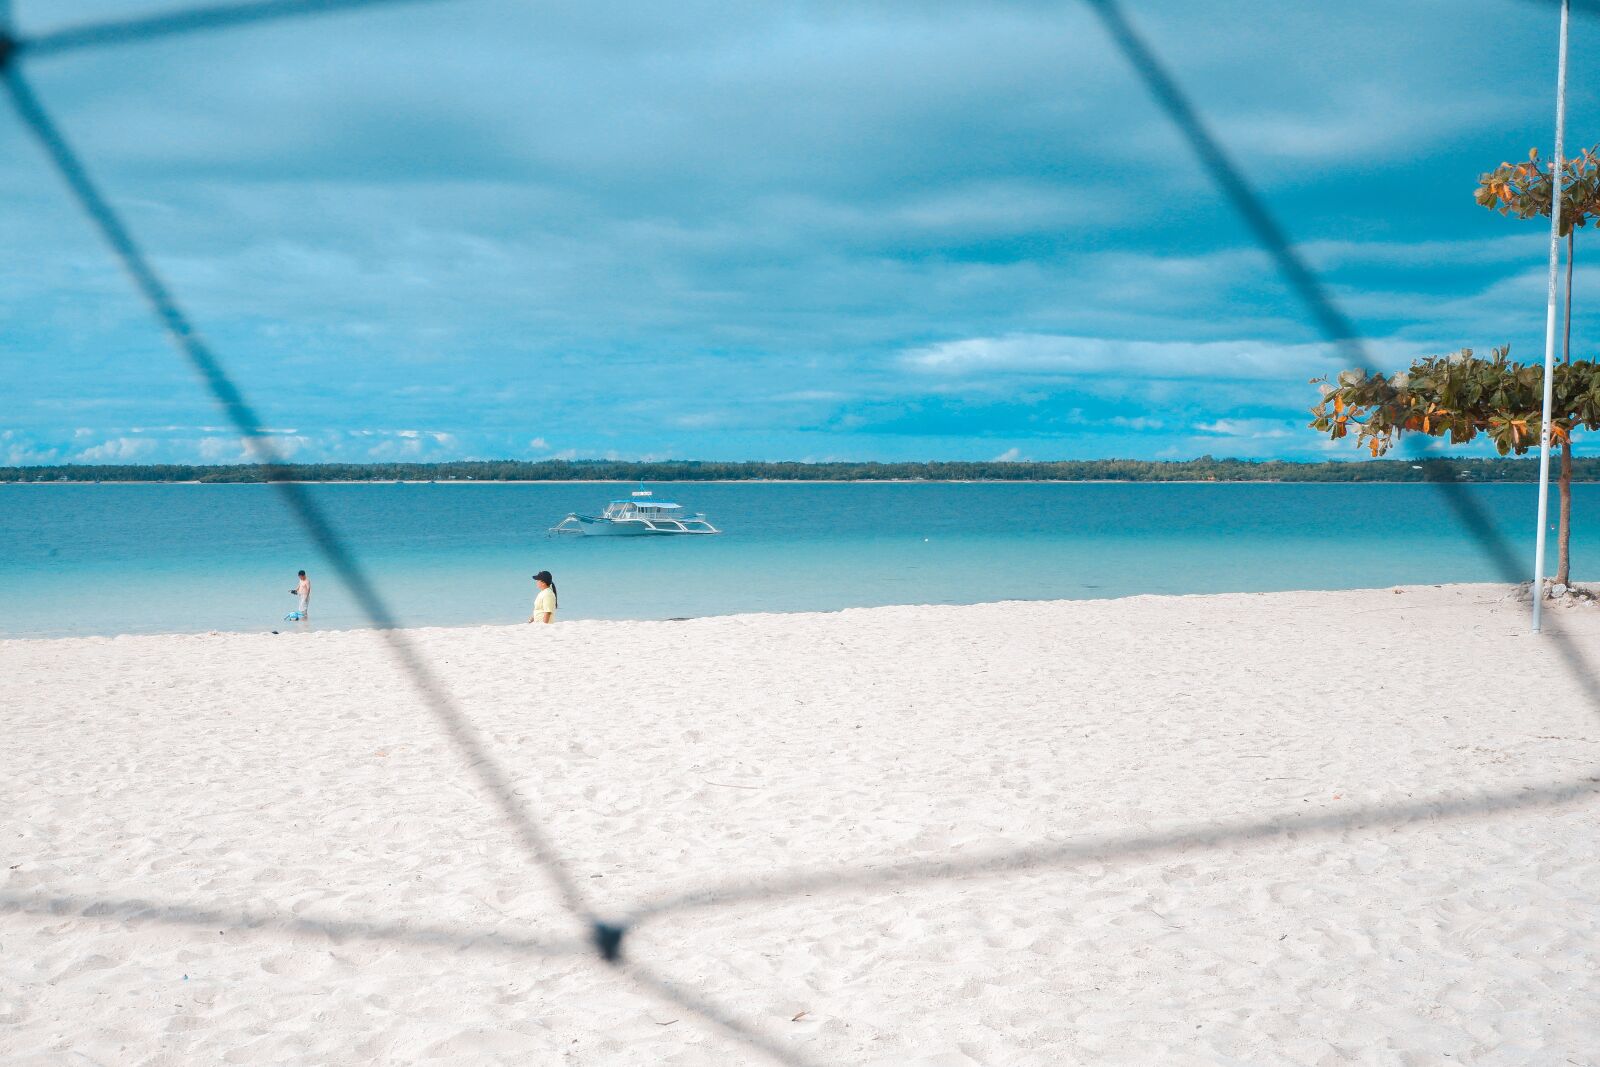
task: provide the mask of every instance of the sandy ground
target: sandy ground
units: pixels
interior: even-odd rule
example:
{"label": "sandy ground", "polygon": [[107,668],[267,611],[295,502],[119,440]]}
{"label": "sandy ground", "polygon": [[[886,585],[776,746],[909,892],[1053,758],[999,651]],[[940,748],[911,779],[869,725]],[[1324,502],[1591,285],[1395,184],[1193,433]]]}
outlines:
{"label": "sandy ground", "polygon": [[[378,634],[215,635],[0,642],[0,1064],[738,1064],[769,1059],[693,1007],[710,1009],[792,1062],[940,1067],[1087,1064],[1600,1064],[1600,686],[1580,684],[1552,639],[1527,636],[1523,609],[1501,586],[875,609],[656,623],[599,622],[410,632],[504,771],[513,799],[540,818],[586,909],[628,928],[622,966],[605,965],[449,736],[414,697]],[[1600,666],[1600,607],[1552,613]]]}

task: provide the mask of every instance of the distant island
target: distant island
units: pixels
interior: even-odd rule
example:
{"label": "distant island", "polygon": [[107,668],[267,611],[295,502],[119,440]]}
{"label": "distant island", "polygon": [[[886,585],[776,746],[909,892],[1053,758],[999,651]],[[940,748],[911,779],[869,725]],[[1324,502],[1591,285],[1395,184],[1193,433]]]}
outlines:
{"label": "distant island", "polygon": [[[1537,480],[1537,459],[1398,459],[1312,463],[1203,458],[1186,461],[1091,460],[1036,462],[773,462],[553,460],[538,461],[480,460],[437,463],[339,463],[287,464],[272,470],[256,465],[73,465],[0,467],[0,483],[79,482],[156,482],[259,483],[274,480],[314,482],[512,482],[590,481],[599,482],[747,481],[925,481],[1332,482],[1529,482]],[[1574,458],[1574,481],[1600,481],[1600,458]]]}

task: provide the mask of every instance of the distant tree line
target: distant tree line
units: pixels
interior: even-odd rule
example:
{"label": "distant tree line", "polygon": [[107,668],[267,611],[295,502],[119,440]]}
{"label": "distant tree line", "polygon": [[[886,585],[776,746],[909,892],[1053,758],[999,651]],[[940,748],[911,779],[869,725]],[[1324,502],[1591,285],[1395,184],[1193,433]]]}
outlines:
{"label": "distant tree line", "polygon": [[[646,482],[755,480],[778,481],[1029,481],[1410,482],[1452,480],[1470,482],[1526,482],[1538,479],[1535,459],[1448,459],[1310,463],[1202,458],[1188,461],[1087,460],[1044,462],[726,462],[692,461],[632,462],[598,460],[548,461],[467,461],[440,463],[292,464],[276,468],[278,478],[306,482],[373,482],[396,481],[444,482],[567,481]],[[270,480],[266,469],[256,465],[116,465],[0,466],[0,482],[159,482],[258,483]],[[1573,458],[1574,481],[1600,481],[1600,458]]]}

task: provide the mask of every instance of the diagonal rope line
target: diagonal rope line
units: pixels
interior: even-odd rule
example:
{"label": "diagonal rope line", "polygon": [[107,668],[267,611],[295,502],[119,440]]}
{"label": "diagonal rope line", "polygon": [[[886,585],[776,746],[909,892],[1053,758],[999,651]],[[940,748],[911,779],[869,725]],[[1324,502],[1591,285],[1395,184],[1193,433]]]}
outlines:
{"label": "diagonal rope line", "polygon": [[255,2],[209,5],[153,15],[65,28],[34,35],[17,43],[16,51],[32,56],[42,56],[93,47],[129,43],[283,19],[303,17],[371,7],[421,3],[437,3],[441,0],[255,0]]}
{"label": "diagonal rope line", "polygon": [[1272,257],[1278,270],[1306,306],[1322,333],[1340,346],[1347,358],[1359,363],[1366,363],[1363,339],[1351,320],[1337,307],[1314,272],[1294,250],[1284,230],[1203,122],[1185,93],[1124,16],[1116,0],[1085,0],[1153,97],[1188,142],[1214,185],[1223,193],[1246,224],[1258,244]]}
{"label": "diagonal rope line", "polygon": [[282,479],[281,461],[262,431],[262,422],[180,308],[38,101],[14,62],[3,68],[5,84],[17,112],[44,149],[81,208],[101,234],[169,335],[260,461],[265,473],[290,511],[350,591],[391,652],[427,708],[444,727],[484,789],[513,829],[525,851],[557,890],[567,911],[592,923],[592,912],[550,841],[527,808],[513,798],[511,782],[486,750],[479,732],[454,703],[414,643],[399,627],[392,612],[329,520],[302,485]]}
{"label": "diagonal rope line", "polygon": [[[1100,18],[1111,37],[1153,97],[1184,136],[1208,176],[1232,204],[1323,333],[1353,362],[1367,363],[1366,347],[1360,332],[1338,306],[1315,271],[1302,258],[1253,186],[1200,119],[1198,112],[1173,77],[1124,16],[1116,0],[1085,0]],[[768,883],[765,891],[748,885],[723,885],[649,905],[634,914],[633,922],[658,913],[816,891],[827,885],[864,887],[902,879],[927,880],[1022,868],[1049,858],[1073,855],[1072,846],[1043,846],[987,857],[972,862],[928,861],[888,865],[871,876],[849,871],[800,874]],[[1428,479],[1438,486],[1460,522],[1476,540],[1505,580],[1516,584],[1520,568],[1514,552],[1480,503],[1473,499],[1437,459],[1424,458]],[[1466,814],[1555,802],[1550,798],[1567,796],[1559,792],[1488,794],[1369,810],[1372,820],[1416,821],[1428,812]],[[1230,835],[1202,827],[1153,838],[1133,838],[1121,844],[1102,842],[1094,856],[1103,859],[1127,852],[1144,855],[1167,846],[1163,842],[1194,842],[1276,836],[1286,831],[1280,824],[1270,821],[1239,827]],[[1600,689],[1588,658],[1567,632],[1553,628],[1548,633],[1556,651],[1576,681],[1587,690],[1592,705],[1600,711]],[[1322,826],[1324,832],[1345,821]],[[1302,820],[1296,828],[1315,826]]]}
{"label": "diagonal rope line", "polygon": [[[1560,805],[1598,793],[1595,777],[1470,797],[1373,808],[1368,811],[1292,821],[1270,820],[1230,827],[1190,828],[1164,834],[1074,845],[1045,846],[959,862],[914,861],[867,873],[852,869],[797,875],[781,881],[736,884],[694,892],[634,914],[633,923],[658,912],[692,910],[846,888],[864,888],[911,881],[947,881],[1095,858],[1150,857],[1191,848],[1311,833],[1326,834],[1368,821],[1394,826],[1426,820],[1481,816],[1508,810]],[[1116,0],[1086,0],[1154,99],[1185,138],[1215,187],[1227,198],[1322,333],[1357,366],[1369,364],[1363,336],[1289,240],[1287,233],[1202,120],[1176,81],[1125,18]],[[1516,555],[1477,500],[1472,499],[1436,459],[1426,458],[1428,479],[1439,485],[1458,518],[1509,582],[1517,583]],[[1577,681],[1597,697],[1593,672],[1584,654],[1564,631],[1551,631],[1558,653]]]}
{"label": "diagonal rope line", "polygon": [[[1295,248],[1265,202],[1206,125],[1176,79],[1128,21],[1117,0],[1084,0],[1100,19],[1107,32],[1153,98],[1184,137],[1210,179],[1239,214],[1256,242],[1267,254],[1326,339],[1337,345],[1345,359],[1358,366],[1371,366],[1362,333],[1339,307],[1325,284]],[[1452,472],[1436,458],[1423,457],[1428,480],[1438,484],[1460,523],[1475,537],[1505,581],[1520,585],[1521,567],[1515,553],[1482,506],[1465,491]],[[1557,649],[1576,679],[1588,687],[1592,703],[1600,711],[1600,692],[1592,664],[1566,633],[1552,632]],[[1405,443],[1415,448],[1418,439],[1412,438]]]}
{"label": "diagonal rope line", "polygon": [[[1302,258],[1261,197],[1208,128],[1175,79],[1129,23],[1116,0],[1086,0],[1151,95],[1186,139],[1210,179],[1231,203],[1322,332],[1350,360],[1365,365],[1368,356],[1361,333],[1338,306],[1315,271]],[[1072,846],[1043,846],[983,858],[970,863],[931,861],[887,865],[871,876],[847,870],[797,875],[767,883],[765,890],[746,885],[723,885],[649,905],[634,914],[633,922],[658,913],[817,891],[827,885],[865,887],[904,879],[930,880],[1021,868],[1052,858],[1076,855]],[[1460,522],[1476,540],[1506,581],[1516,584],[1520,568],[1514,552],[1479,502],[1473,499],[1437,459],[1424,458],[1428,480],[1437,484]],[[1567,796],[1560,792],[1488,794],[1370,810],[1373,820],[1417,821],[1427,811],[1466,814],[1555,802],[1550,798]],[[1228,835],[1204,827],[1118,843],[1102,842],[1095,858],[1109,858],[1123,853],[1148,854],[1182,841],[1185,848],[1199,842],[1276,836],[1286,831],[1280,824],[1270,821],[1240,827]],[[1552,628],[1548,634],[1561,660],[1600,711],[1600,687],[1587,656],[1566,631]],[[1316,825],[1298,821],[1297,829]]]}
{"label": "diagonal rope line", "polygon": [[[259,459],[267,477],[381,633],[417,691],[465,755],[481,783],[516,830],[525,849],[557,889],[567,910],[591,923],[593,938],[588,947],[610,965],[621,964],[621,941],[627,929],[597,920],[564,864],[532,816],[512,798],[510,783],[483,747],[475,728],[457,709],[417,649],[397,626],[391,612],[332,526],[299,483],[282,480],[281,461],[261,431],[261,421],[189,322],[41,105],[14,63],[8,40],[0,40],[0,61],[7,88],[18,114],[44,148],[84,212],[90,217],[170,336],[200,376]],[[632,981],[708,1023],[712,1027],[790,1067],[810,1067],[717,1008],[697,1000],[639,966],[629,964]]]}

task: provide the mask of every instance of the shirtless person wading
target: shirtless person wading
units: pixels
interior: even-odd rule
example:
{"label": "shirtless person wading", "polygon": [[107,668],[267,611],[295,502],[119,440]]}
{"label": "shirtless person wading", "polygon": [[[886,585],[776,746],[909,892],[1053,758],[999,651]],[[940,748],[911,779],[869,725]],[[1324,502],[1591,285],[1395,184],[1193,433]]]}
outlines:
{"label": "shirtless person wading", "polygon": [[298,582],[296,588],[290,590],[291,594],[296,595],[298,599],[298,605],[297,610],[302,619],[308,618],[309,610],[309,600],[311,589],[311,584],[304,570],[299,570],[298,575]]}

